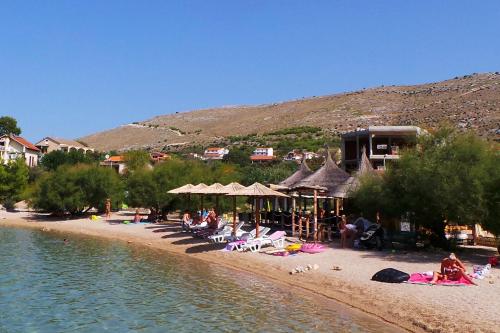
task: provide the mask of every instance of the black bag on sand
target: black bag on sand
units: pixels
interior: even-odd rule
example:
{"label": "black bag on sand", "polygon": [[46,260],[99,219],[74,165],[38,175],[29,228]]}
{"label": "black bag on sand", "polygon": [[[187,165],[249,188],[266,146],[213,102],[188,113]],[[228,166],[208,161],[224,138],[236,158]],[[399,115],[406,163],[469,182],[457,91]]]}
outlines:
{"label": "black bag on sand", "polygon": [[410,277],[410,275],[404,272],[391,268],[387,268],[378,272],[373,275],[372,280],[375,281],[390,283],[399,283],[407,281]]}

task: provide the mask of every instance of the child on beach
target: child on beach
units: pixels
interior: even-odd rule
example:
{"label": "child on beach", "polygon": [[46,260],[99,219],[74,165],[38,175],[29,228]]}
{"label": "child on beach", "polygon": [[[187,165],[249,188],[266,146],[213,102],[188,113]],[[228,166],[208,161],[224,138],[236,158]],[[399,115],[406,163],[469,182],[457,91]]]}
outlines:
{"label": "child on beach", "polygon": [[110,198],[107,198],[105,204],[105,219],[109,219],[111,216],[111,202]]}

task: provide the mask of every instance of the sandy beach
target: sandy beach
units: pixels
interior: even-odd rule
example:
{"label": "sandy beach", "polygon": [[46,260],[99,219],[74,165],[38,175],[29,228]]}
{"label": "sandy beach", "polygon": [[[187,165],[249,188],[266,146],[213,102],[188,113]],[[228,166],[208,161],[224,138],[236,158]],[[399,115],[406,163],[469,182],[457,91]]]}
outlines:
{"label": "sandy beach", "polygon": [[[282,257],[259,253],[220,252],[224,245],[209,244],[204,240],[192,238],[190,234],[182,233],[179,224],[175,222],[160,224],[121,224],[123,220],[131,218],[123,213],[114,214],[110,221],[85,219],[58,220],[26,212],[11,213],[0,210],[0,226],[31,228],[65,233],[61,237],[70,237],[71,233],[121,240],[132,245],[142,245],[192,257],[213,263],[259,275],[272,280],[335,300],[358,309],[413,332],[500,332],[500,320],[498,313],[500,302],[500,274],[498,268],[493,268],[489,276],[483,280],[477,280],[479,286],[467,287],[453,287],[401,284],[388,284],[371,281],[371,276],[380,269],[392,267],[409,273],[438,270],[440,261],[447,253],[443,252],[369,251],[362,250],[340,249],[337,242],[330,243],[327,251],[314,255],[302,253],[294,256]],[[475,264],[486,264],[488,257],[497,253],[494,248],[472,247],[456,253],[470,269]],[[288,274],[295,266],[313,264],[320,265],[318,270],[293,275]],[[333,270],[333,266],[339,266],[342,270]]]}

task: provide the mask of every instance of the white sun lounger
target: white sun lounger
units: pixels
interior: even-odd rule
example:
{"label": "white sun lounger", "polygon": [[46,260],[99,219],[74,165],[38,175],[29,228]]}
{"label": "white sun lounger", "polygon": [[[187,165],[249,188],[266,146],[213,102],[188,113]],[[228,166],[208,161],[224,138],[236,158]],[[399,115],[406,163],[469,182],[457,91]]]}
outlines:
{"label": "white sun lounger", "polygon": [[241,245],[241,251],[249,250],[252,252],[256,252],[260,251],[261,247],[267,245],[271,245],[277,248],[283,248],[286,234],[284,231],[277,231],[272,234],[268,236],[265,234],[256,238],[250,240],[246,243]]}
{"label": "white sun lounger", "polygon": [[[208,241],[215,243],[221,243],[230,239],[233,233],[233,228],[230,226],[226,226],[223,230],[212,235],[208,237]],[[236,236],[240,235],[241,236],[243,232],[240,230],[244,223],[243,221],[240,221],[236,227]]]}
{"label": "white sun lounger", "polygon": [[260,240],[264,237],[269,233],[271,229],[267,227],[264,227],[261,231],[259,228],[259,238],[255,238],[255,233],[247,235],[242,236],[242,240],[246,241],[244,242],[246,243],[238,244],[235,248],[239,251],[251,250],[253,252],[259,251],[260,249]]}

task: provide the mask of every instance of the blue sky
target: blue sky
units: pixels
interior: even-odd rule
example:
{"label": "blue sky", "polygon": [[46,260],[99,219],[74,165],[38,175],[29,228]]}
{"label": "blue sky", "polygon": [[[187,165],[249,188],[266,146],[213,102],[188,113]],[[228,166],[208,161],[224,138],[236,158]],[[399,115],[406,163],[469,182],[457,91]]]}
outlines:
{"label": "blue sky", "polygon": [[500,1],[398,1],[279,1],[275,0],[239,1],[151,1],[0,1],[0,115],[9,115],[17,118],[25,136],[33,142],[47,135],[74,138],[134,121],[144,120],[157,115],[221,105],[256,104],[353,90],[385,84],[410,84],[437,81],[475,72],[500,71]]}

